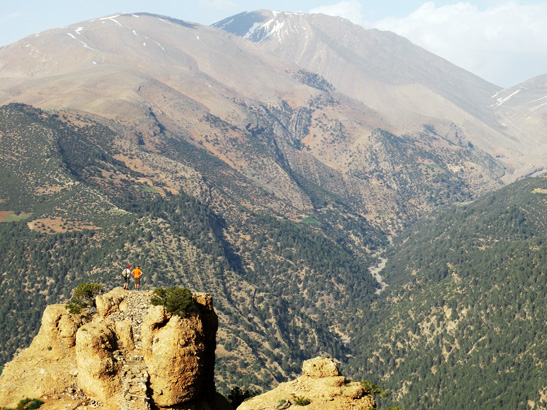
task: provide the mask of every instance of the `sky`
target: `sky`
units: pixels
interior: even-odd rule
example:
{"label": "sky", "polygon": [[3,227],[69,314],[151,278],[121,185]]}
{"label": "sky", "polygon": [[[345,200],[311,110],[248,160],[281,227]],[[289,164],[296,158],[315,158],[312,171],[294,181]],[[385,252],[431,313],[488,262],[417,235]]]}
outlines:
{"label": "sky", "polygon": [[192,0],[0,0],[0,47],[4,46],[38,32],[120,12],[149,12],[207,25],[240,12],[264,9],[298,12],[322,13],[344,17],[366,28],[375,28],[394,32],[405,37],[414,43],[499,86],[509,88],[538,75],[547,74],[547,0],[489,0],[467,1],[441,0],[432,1],[412,0]]}

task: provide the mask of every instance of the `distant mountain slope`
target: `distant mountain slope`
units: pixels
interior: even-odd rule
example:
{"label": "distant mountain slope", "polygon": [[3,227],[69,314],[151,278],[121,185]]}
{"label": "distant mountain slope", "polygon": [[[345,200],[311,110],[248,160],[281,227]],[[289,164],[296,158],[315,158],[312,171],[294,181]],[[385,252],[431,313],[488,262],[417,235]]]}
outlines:
{"label": "distant mountain slope", "polygon": [[522,180],[485,197],[472,204],[443,211],[434,217],[419,223],[400,239],[388,256],[389,260],[383,273],[389,286],[385,292],[385,299],[375,305],[379,323],[361,337],[362,355],[353,360],[353,368],[363,375],[374,374],[389,365],[383,376],[386,387],[393,391],[393,398],[406,407],[421,409],[510,409],[546,406],[547,383],[542,375],[547,358],[546,268],[547,264],[547,178],[539,177]]}
{"label": "distant mountain slope", "polygon": [[514,87],[496,93],[491,98],[491,106],[498,116],[502,129],[507,133],[514,136],[516,140],[532,154],[528,162],[528,166],[523,168],[521,172],[522,175],[533,174],[544,170],[547,163],[547,121],[547,74],[530,79]]}
{"label": "distant mountain slope", "polygon": [[[473,115],[484,120],[493,117],[487,106],[488,98],[500,88],[483,80],[478,77],[415,45],[406,39],[392,33],[373,29],[368,30],[345,19],[319,14],[289,13],[261,10],[230,17],[212,25],[258,43],[267,50],[327,79],[341,92],[366,103],[375,110],[379,104],[388,105],[392,96],[385,93],[380,100],[373,95],[374,91],[386,90],[390,87],[416,84],[428,89],[465,109]],[[415,111],[424,114],[424,107],[414,106]],[[403,101],[397,101],[397,108],[402,108]],[[418,100],[421,96],[415,95],[408,98]]]}
{"label": "distant mountain slope", "polygon": [[[288,13],[263,10],[235,15],[213,25],[257,43],[266,52],[283,58],[326,79],[340,92],[362,102],[380,114],[392,126],[386,130],[396,133],[420,133],[426,123],[438,128],[456,125],[470,141],[492,155],[500,158],[512,169],[529,168],[530,162],[524,157],[534,155],[534,150],[524,147],[499,125],[491,108],[491,96],[501,91],[499,88],[394,34],[373,29],[367,30],[344,19],[318,14]],[[527,134],[526,139],[534,139],[533,135]]]}
{"label": "distant mountain slope", "polygon": [[[324,196],[334,198],[383,229],[396,231],[405,223],[441,203],[466,200],[498,186],[505,171],[500,163],[480,149],[458,124],[436,119],[425,119],[407,132],[396,133],[394,123],[404,116],[402,111],[393,116],[378,112],[335,90],[329,80],[285,60],[274,57],[247,41],[221,30],[154,15],[124,14],[84,22],[24,39],[0,50],[0,102],[22,102],[48,109],[67,109],[94,116],[110,127],[118,126],[121,132],[148,149],[157,152],[173,151],[180,142],[203,148],[257,188],[273,195],[277,200],[272,206],[279,208],[282,203],[301,212],[313,212],[325,206]],[[384,130],[405,143],[403,152],[394,152]],[[415,190],[415,186],[425,187],[433,193],[442,191],[438,200]],[[352,31],[355,27],[342,25],[340,29]],[[184,163],[193,168],[191,158]],[[358,67],[360,59],[349,64]],[[403,173],[396,171],[402,166],[406,169]]]}

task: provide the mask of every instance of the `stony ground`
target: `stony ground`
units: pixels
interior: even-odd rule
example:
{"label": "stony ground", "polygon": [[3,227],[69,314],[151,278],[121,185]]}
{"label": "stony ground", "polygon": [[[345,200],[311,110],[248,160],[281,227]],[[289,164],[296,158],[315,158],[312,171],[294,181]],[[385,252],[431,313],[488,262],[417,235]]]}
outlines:
{"label": "stony ground", "polygon": [[130,351],[124,350],[119,350],[115,352],[116,357],[123,363],[122,377],[123,379],[123,391],[121,405],[121,410],[150,410],[150,398],[148,394],[147,387],[149,379],[147,368],[145,364],[142,351],[141,328],[143,322],[150,304],[151,291],[129,291],[121,305],[120,310],[109,316],[114,322],[119,321],[126,321],[130,323],[133,337],[134,350]]}

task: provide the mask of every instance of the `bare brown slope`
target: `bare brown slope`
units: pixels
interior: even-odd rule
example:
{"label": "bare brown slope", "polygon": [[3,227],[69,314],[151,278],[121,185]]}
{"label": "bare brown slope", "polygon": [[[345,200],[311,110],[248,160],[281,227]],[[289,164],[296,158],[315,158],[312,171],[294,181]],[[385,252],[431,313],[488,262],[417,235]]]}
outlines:
{"label": "bare brown slope", "polygon": [[[286,67],[264,62],[254,47],[222,31],[167,18],[148,15],[119,15],[85,22],[30,37],[0,50],[2,86],[0,97],[2,103],[18,101],[49,109],[75,109],[115,120],[143,137],[143,144],[150,146],[161,143],[161,134],[164,127],[171,133],[191,139],[237,170],[252,176],[259,185],[277,193],[298,208],[306,207],[307,199],[300,194],[298,188],[270,157],[255,158],[239,152],[235,140],[247,138],[240,131],[228,129],[219,138],[216,145],[204,140],[208,135],[212,137],[222,128],[232,125],[242,129],[252,121],[244,106],[256,104],[256,100],[275,107],[283,106],[285,99],[296,105],[318,92],[294,80],[285,71]],[[253,172],[257,159],[269,172],[266,180],[258,171]],[[292,192],[291,198],[280,187]]]}
{"label": "bare brown slope", "polygon": [[[423,87],[406,81],[381,82],[392,77],[386,68],[385,79],[375,78],[370,90],[353,95],[343,89],[353,82],[360,91],[359,82],[370,79],[355,70],[367,58],[340,48],[338,54],[331,54],[335,46],[327,35],[314,28],[312,36],[295,37],[295,45],[307,38],[314,44],[306,52],[334,60],[327,79],[305,70],[293,62],[273,56],[261,46],[219,29],[148,14],[122,14],[88,21],[27,38],[0,50],[0,103],[22,102],[48,109],[71,109],[113,120],[148,150],[163,153],[170,139],[183,139],[205,150],[228,165],[258,188],[269,192],[298,212],[324,207],[324,200],[317,200],[317,191],[334,196],[356,212],[386,228],[442,203],[468,199],[479,193],[496,187],[503,172],[501,166],[469,143],[467,123],[478,123],[462,108],[453,109],[450,121],[444,116],[454,104]],[[355,28],[342,21],[340,28],[352,36]],[[422,191],[422,186],[430,186],[441,198]],[[383,59],[370,59],[380,66],[387,64],[387,52]],[[384,131],[404,137],[385,138]],[[314,22],[317,16],[307,16],[306,21]],[[440,110],[439,117],[427,111]],[[337,81],[335,91],[329,77]],[[318,47],[329,48],[322,55]]]}
{"label": "bare brown slope", "polygon": [[500,91],[500,87],[491,84],[470,73],[392,33],[366,29],[341,18],[317,14],[285,13],[262,10],[250,13],[242,13],[219,22],[215,26],[237,34],[259,44],[265,51],[293,62],[307,70],[321,75],[336,87],[338,91],[364,103],[390,121],[396,133],[420,133],[425,123],[443,128],[456,125],[467,138],[490,154],[499,157],[511,169],[527,168],[527,157],[533,153],[523,149],[512,136],[501,128],[490,106],[490,97]]}
{"label": "bare brown slope", "polygon": [[520,146],[521,150],[532,154],[527,162],[527,166],[522,168],[519,175],[531,175],[543,171],[547,164],[547,74],[530,79],[509,89],[500,91],[491,97],[491,106],[496,113],[503,131],[508,134],[513,136]]}
{"label": "bare brown slope", "polygon": [[[289,84],[283,67],[263,63],[265,58],[244,42],[235,40],[230,35],[214,29],[157,16],[127,14],[88,21],[27,38],[2,49],[0,73],[5,80],[2,84],[3,103],[15,100],[31,103],[48,108],[77,108],[107,116],[119,115],[120,102],[133,106],[144,99],[138,96],[141,87],[159,82],[172,91],[193,97],[189,108],[197,108],[202,103],[214,113],[222,106],[223,114],[227,108],[226,94],[248,98],[258,98],[274,102],[290,94],[297,104],[300,91],[307,88],[294,81]],[[240,64],[243,57],[246,64]],[[111,100],[116,100],[113,108]],[[306,89],[304,97],[310,92]]]}

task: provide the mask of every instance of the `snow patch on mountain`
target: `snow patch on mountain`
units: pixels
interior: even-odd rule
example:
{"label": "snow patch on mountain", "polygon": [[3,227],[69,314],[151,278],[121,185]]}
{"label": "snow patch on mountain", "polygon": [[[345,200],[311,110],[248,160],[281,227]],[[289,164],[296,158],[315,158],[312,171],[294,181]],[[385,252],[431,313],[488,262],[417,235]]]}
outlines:
{"label": "snow patch on mountain", "polygon": [[[290,17],[302,15],[301,13],[290,13],[273,12],[274,18],[270,19],[265,22],[255,22],[243,37],[254,42],[260,42],[270,37],[275,37],[280,41],[292,32],[299,33],[299,24],[294,24],[294,20]],[[286,16],[289,18],[282,18]]]}
{"label": "snow patch on mountain", "polygon": [[254,34],[262,25],[262,23],[255,22],[249,30],[243,37],[247,39],[251,39]]}
{"label": "snow patch on mountain", "polygon": [[116,18],[122,16],[120,15],[113,15],[115,16],[110,16],[101,18],[99,19],[103,21],[103,24],[105,20],[109,20],[112,21],[121,27],[123,27],[123,25],[116,20]]}
{"label": "snow patch on mountain", "polygon": [[300,17],[306,15],[303,13],[290,13],[278,11],[270,11],[266,12],[262,12],[242,13],[234,17],[215,23],[213,26],[217,27],[255,42],[260,42],[268,38],[274,37],[281,40],[293,32],[298,33],[301,26]]}
{"label": "snow patch on mountain", "polygon": [[[159,42],[152,40],[159,48],[161,48],[162,51],[165,51],[165,49]],[[199,40],[199,37],[198,38]]]}
{"label": "snow patch on mountain", "polygon": [[77,38],[71,33],[65,33],[69,36],[73,39],[74,39],[83,45],[84,47],[94,51],[99,51],[89,46],[88,44]]}
{"label": "snow patch on mountain", "polygon": [[517,90],[510,94],[509,96],[501,98],[498,98],[496,103],[493,104],[492,107],[498,107],[500,106],[509,100],[521,91],[521,89],[517,89]]}

